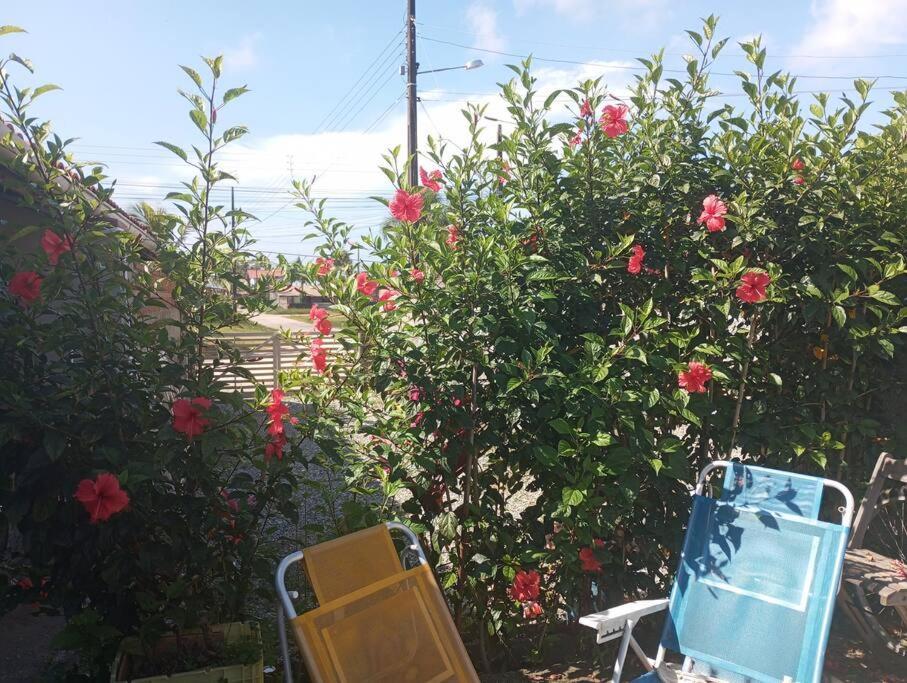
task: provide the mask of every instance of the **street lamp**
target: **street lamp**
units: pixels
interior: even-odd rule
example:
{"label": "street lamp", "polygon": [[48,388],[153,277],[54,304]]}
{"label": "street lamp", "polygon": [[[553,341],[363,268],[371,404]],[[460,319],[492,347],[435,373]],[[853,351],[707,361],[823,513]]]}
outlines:
{"label": "street lamp", "polygon": [[482,67],[484,63],[480,58],[475,60],[472,60],[463,65],[427,70],[421,71],[417,71],[417,75],[462,69],[471,70]]}

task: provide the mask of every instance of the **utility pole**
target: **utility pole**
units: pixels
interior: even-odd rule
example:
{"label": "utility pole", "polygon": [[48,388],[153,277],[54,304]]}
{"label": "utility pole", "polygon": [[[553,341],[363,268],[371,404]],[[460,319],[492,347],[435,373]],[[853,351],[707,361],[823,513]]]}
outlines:
{"label": "utility pole", "polygon": [[407,63],[406,67],[408,108],[408,138],[407,153],[410,159],[408,177],[411,190],[418,186],[419,178],[418,174],[417,127],[417,84],[418,64],[416,60],[416,0],[407,0]]}

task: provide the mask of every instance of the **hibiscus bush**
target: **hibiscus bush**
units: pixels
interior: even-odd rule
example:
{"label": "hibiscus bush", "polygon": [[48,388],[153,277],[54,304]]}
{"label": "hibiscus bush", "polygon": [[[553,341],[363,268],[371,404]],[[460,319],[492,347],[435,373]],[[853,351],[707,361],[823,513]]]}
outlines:
{"label": "hibiscus bush", "polygon": [[333,301],[347,321],[337,334],[344,351],[330,358],[313,342],[316,373],[288,375],[287,384],[317,407],[316,437],[344,471],[353,493],[344,508],[348,528],[399,516],[422,533],[460,626],[477,635],[483,665],[491,666],[514,641],[512,632],[526,623],[545,625],[574,620],[587,610],[644,595],[663,594],[675,564],[695,472],[711,459],[735,457],[798,471],[830,474],[860,489],[881,446],[903,447],[907,434],[893,410],[905,397],[907,310],[904,146],[907,139],[907,95],[897,92],[874,130],[864,118],[870,107],[870,83],[856,81],[856,98],[819,95],[804,105],[789,75],[764,72],[765,51],[758,40],[741,44],[751,71],[740,73],[743,100],[736,107],[709,84],[709,71],[727,41],[717,39],[712,16],[691,37],[694,51],[683,78],[665,78],[661,53],[649,57],[627,96],[616,94],[598,79],[550,93],[539,93],[528,62],[512,68],[515,76],[501,91],[514,128],[497,143],[488,142],[484,107],[468,107],[469,140],[461,147],[430,139],[419,187],[407,187],[400,150],[390,150],[384,172],[398,189],[387,205],[393,220],[368,243],[377,259],[366,266],[343,261],[351,227],[331,217],[305,181],[296,184],[301,206],[311,212],[312,235],[322,238],[319,261],[297,273]]}
{"label": "hibiscus bush", "polygon": [[138,635],[147,652],[161,634],[246,618],[251,598],[271,600],[270,578],[278,551],[274,520],[296,516],[292,495],[298,485],[287,457],[295,452],[283,429],[291,420],[280,391],[261,391],[252,403],[230,390],[224,377],[237,371],[238,353],[218,332],[267,305],[270,281],[251,287],[239,277],[239,265],[254,257],[244,223],[251,217],[216,204],[213,189],[232,178],[218,163],[218,151],[247,132],[244,127],[216,127],[217,113],[246,88],[221,89],[221,58],[206,59],[207,79],[185,66],[193,90],[184,93],[202,142],[189,154],[172,143],[160,143],[191,166],[195,177],[171,196],[175,211],[145,210],[146,223],[131,217],[114,203],[114,191],[101,166],[75,163],[64,140],[30,112],[33,102],[54,87],[14,85],[13,78],[32,66],[16,55],[0,61],[0,193],[6,219],[0,223],[0,552],[0,593],[4,606],[36,601],[39,609],[66,615],[68,624],[56,644],[83,653],[82,672],[93,680],[102,678],[122,635]]}

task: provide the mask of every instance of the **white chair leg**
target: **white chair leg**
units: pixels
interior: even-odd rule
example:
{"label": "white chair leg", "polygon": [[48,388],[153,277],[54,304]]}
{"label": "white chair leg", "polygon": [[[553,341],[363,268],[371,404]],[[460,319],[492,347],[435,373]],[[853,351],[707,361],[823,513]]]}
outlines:
{"label": "white chair leg", "polygon": [[612,678],[612,683],[620,683],[627,652],[632,638],[632,630],[635,623],[631,620],[627,620],[624,625],[624,629],[614,667]]}
{"label": "white chair leg", "polygon": [[278,600],[277,614],[278,612],[278,631],[281,654],[283,662],[284,683],[293,683],[292,669],[290,659],[286,628],[286,619],[283,606]]}

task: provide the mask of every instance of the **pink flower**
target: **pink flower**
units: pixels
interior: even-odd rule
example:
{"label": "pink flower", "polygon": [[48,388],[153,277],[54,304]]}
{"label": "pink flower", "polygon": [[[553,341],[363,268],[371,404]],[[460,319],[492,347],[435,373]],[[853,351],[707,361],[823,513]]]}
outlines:
{"label": "pink flower", "polygon": [[791,169],[795,171],[802,171],[805,167],[805,165],[801,158],[796,158],[791,164]]}
{"label": "pink flower", "polygon": [[417,268],[418,267],[413,267],[410,272],[411,277],[417,284],[421,284],[424,280],[425,276],[424,272]]}
{"label": "pink flower", "polygon": [[86,478],[80,481],[73,497],[81,503],[89,514],[91,523],[108,520],[111,516],[123,510],[129,504],[129,496],[121,487],[117,476],[109,473],[100,473],[94,481]]}
{"label": "pink flower", "polygon": [[310,343],[310,352],[315,370],[320,373],[324,372],[326,368],[326,360],[327,362],[326,351],[322,345],[323,343],[321,337],[317,338],[313,338]]}
{"label": "pink flower", "polygon": [[334,266],[334,258],[317,257],[315,262],[318,266],[317,274],[319,277],[323,277],[330,273]]}
{"label": "pink flower", "polygon": [[686,371],[682,371],[678,373],[678,386],[690,393],[706,393],[705,383],[711,379],[712,375],[712,370],[705,364],[694,361],[689,363]]}
{"label": "pink flower", "polygon": [[421,213],[424,201],[422,195],[418,193],[409,193],[402,189],[398,189],[389,205],[390,211],[394,218],[401,221],[416,222],[421,218]]}
{"label": "pink flower", "polygon": [[641,272],[643,260],[645,255],[645,252],[642,246],[637,244],[632,247],[633,255],[630,257],[627,268],[628,272],[635,275]]}
{"label": "pink flower", "polygon": [[328,317],[328,311],[319,307],[318,304],[314,304],[310,309],[310,319],[314,324],[314,329],[323,335],[329,335],[332,329],[332,324]]}
{"label": "pink flower", "polygon": [[594,118],[594,110],[589,99],[585,99],[582,103],[579,112],[580,117],[587,118]]}
{"label": "pink flower", "polygon": [[433,170],[430,174],[425,171],[425,169],[420,167],[419,171],[420,181],[422,185],[434,192],[438,192],[441,186],[439,181],[442,180],[443,176],[440,170]]}
{"label": "pink flower", "polygon": [[40,289],[43,278],[33,271],[23,271],[13,275],[8,284],[8,289],[9,293],[18,298],[21,305],[27,306],[35,302],[40,296]]}
{"label": "pink flower", "polygon": [[420,425],[424,418],[424,411],[418,411],[414,417],[410,425],[410,428],[416,429]]}
{"label": "pink flower", "polygon": [[578,131],[573,137],[571,137],[568,143],[570,147],[575,147],[582,144],[583,140],[582,131]]}
{"label": "pink flower", "polygon": [[459,248],[456,246],[459,239],[459,231],[456,225],[451,224],[447,228],[448,236],[445,241],[446,244],[450,246],[452,250],[456,250]]}
{"label": "pink flower", "polygon": [[394,311],[397,307],[394,301],[399,295],[399,291],[389,288],[385,289],[379,290],[378,301],[383,303],[383,309],[386,311]]}
{"label": "pink flower", "polygon": [[771,282],[770,276],[766,273],[758,271],[750,271],[741,276],[742,284],[736,289],[736,294],[737,298],[746,303],[758,303],[762,301],[766,298],[766,288]]}
{"label": "pink flower", "polygon": [[417,387],[412,387],[409,391],[409,397],[411,401],[416,402],[420,401],[421,397],[421,390]]}
{"label": "pink flower", "polygon": [[543,612],[541,605],[537,602],[533,601],[525,604],[523,608],[523,617],[528,620],[542,616]]}
{"label": "pink flower", "polygon": [[50,264],[56,266],[61,255],[71,250],[73,246],[73,240],[71,236],[60,237],[54,231],[47,229],[44,233],[41,240],[41,245],[47,256]]}
{"label": "pink flower", "polygon": [[613,138],[628,132],[628,124],[626,120],[628,109],[626,105],[620,104],[618,105],[608,105],[604,107],[602,115],[599,122],[603,131],[609,138]]}
{"label": "pink flower", "polygon": [[540,593],[540,576],[536,570],[527,571],[521,570],[516,573],[509,591],[511,598],[519,602],[525,603],[537,600]]}
{"label": "pink flower", "polygon": [[804,180],[803,176],[799,175],[798,175],[793,178],[793,184],[798,185],[803,185],[805,181]]}
{"label": "pink flower", "polygon": [[356,278],[356,286],[358,291],[363,295],[369,297],[373,296],[378,286],[377,281],[369,280],[367,272],[360,272]]}
{"label": "pink flower", "polygon": [[185,399],[178,399],[172,403],[172,422],[174,430],[182,433],[190,440],[197,436],[201,435],[210,424],[210,420],[203,416],[203,411],[209,410],[212,404],[210,400],[204,397],[196,397],[191,400]]}
{"label": "pink flower", "polygon": [[704,224],[707,228],[709,232],[716,232],[725,230],[725,221],[724,216],[727,212],[727,208],[724,202],[713,194],[706,197],[703,201],[703,210],[699,217],[698,222]]}
{"label": "pink flower", "polygon": [[508,162],[504,162],[502,166],[502,172],[499,176],[498,180],[500,185],[506,185],[509,180],[509,175],[511,170],[511,166]]}

